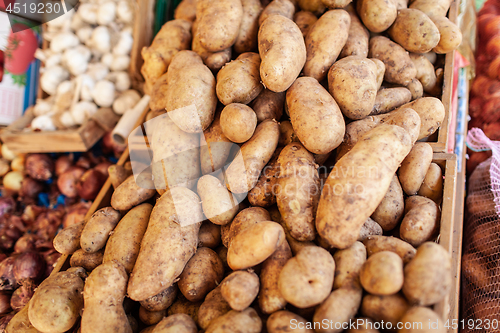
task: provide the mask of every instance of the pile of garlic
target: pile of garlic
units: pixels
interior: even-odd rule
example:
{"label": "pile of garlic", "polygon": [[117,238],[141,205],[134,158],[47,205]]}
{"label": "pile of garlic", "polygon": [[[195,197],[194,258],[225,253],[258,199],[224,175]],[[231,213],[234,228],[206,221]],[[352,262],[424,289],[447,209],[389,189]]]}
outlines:
{"label": "pile of garlic", "polygon": [[48,131],[73,127],[82,124],[100,108],[111,107],[116,114],[121,115],[137,103],[141,97],[137,91],[130,89],[131,81],[128,72],[133,41],[133,24],[134,16],[133,3],[129,0],[81,0],[77,11],[73,10],[47,23],[43,38],[49,42],[49,49],[36,51],[36,57],[45,63],[41,71],[40,81],[41,89],[50,96],[46,99],[38,100],[33,110],[35,117],[31,124],[32,130]]}

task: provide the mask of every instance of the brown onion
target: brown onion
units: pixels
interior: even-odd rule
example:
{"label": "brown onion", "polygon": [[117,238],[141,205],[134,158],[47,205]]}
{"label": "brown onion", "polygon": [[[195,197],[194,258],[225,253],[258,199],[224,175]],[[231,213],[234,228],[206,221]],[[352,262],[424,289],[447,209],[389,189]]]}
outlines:
{"label": "brown onion", "polygon": [[31,154],[26,157],[26,171],[29,176],[37,180],[43,180],[45,181],[51,178],[54,172],[54,164],[52,160],[48,155],[42,154]]}
{"label": "brown onion", "polygon": [[76,197],[78,194],[76,186],[79,180],[85,172],[84,168],[76,166],[71,167],[58,178],[57,183],[59,190],[63,194],[67,197],[72,198]]}
{"label": "brown onion", "polygon": [[81,167],[87,170],[88,169],[90,169],[92,165],[91,160],[86,156],[80,156],[75,165],[79,167]]}
{"label": "brown onion", "polygon": [[44,187],[42,183],[33,179],[29,177],[25,177],[27,178],[24,178],[21,184],[21,188],[19,192],[19,195],[24,198],[35,198],[43,191]]}
{"label": "brown onion", "polygon": [[17,253],[23,253],[36,250],[36,244],[39,238],[32,234],[25,234],[25,235],[18,239],[14,246],[14,252]]}
{"label": "brown onion", "polygon": [[65,212],[61,205],[58,208],[49,210],[46,212],[39,215],[35,223],[35,234],[41,239],[45,241],[51,241],[55,236],[58,230],[62,223],[62,218]]}
{"label": "brown onion", "polygon": [[35,205],[28,205],[24,210],[24,211],[21,217],[23,221],[24,222],[29,225],[33,223],[40,214],[46,211],[46,208],[37,206]]}
{"label": "brown onion", "polygon": [[46,262],[40,254],[36,252],[27,252],[19,255],[15,260],[13,270],[15,279],[20,283],[23,283],[25,280],[30,279],[36,281],[38,281],[43,278],[45,271]]}
{"label": "brown onion", "polygon": [[14,273],[14,263],[16,258],[14,255],[3,260],[0,264],[0,290],[13,290],[17,288],[17,282]]}
{"label": "brown onion", "polygon": [[8,214],[12,213],[15,209],[16,207],[16,203],[12,197],[0,197],[0,217],[4,215],[4,214]]}
{"label": "brown onion", "polygon": [[63,228],[66,228],[70,226],[81,222],[90,208],[91,204],[90,202],[80,202],[78,203],[73,205],[67,208],[67,212],[63,220]]}
{"label": "brown onion", "polygon": [[106,177],[101,173],[95,169],[91,169],[86,171],[84,175],[80,179],[77,185],[77,189],[78,195],[82,198],[86,200],[94,200],[102,187],[106,181]]}
{"label": "brown onion", "polygon": [[0,292],[0,315],[3,315],[9,313],[11,310],[10,299],[11,301],[11,294],[8,292],[2,291],[4,292]]}
{"label": "brown onion", "polygon": [[64,156],[60,156],[56,161],[55,166],[55,172],[57,176],[59,176],[65,172],[71,167],[73,162],[71,157],[68,155],[62,155]]}
{"label": "brown onion", "polygon": [[99,172],[103,174],[106,178],[109,176],[108,169],[112,164],[110,161],[105,161],[96,165],[94,169]]}
{"label": "brown onion", "polygon": [[11,314],[9,314],[0,318],[0,333],[4,333],[6,332],[6,328],[11,319],[15,316],[14,315],[13,313]]}
{"label": "brown onion", "polygon": [[13,310],[18,311],[20,310],[29,302],[33,295],[36,287],[35,283],[30,279],[24,281],[20,288],[15,290],[11,297],[10,301],[10,305]]}

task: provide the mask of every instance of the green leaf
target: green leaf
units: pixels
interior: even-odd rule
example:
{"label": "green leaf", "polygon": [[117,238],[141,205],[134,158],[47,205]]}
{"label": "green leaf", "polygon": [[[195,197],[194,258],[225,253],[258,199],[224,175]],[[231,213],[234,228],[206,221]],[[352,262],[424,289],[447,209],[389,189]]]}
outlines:
{"label": "green leaf", "polygon": [[4,74],[7,74],[11,76],[14,83],[14,84],[22,87],[26,86],[26,83],[27,77],[26,73],[20,75],[16,75],[11,73],[6,70],[5,69]]}

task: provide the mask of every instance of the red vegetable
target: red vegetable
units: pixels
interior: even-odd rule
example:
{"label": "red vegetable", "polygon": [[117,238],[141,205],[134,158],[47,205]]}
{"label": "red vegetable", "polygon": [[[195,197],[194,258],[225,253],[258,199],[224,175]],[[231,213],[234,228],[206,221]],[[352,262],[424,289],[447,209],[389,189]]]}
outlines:
{"label": "red vegetable", "polygon": [[79,180],[85,172],[84,168],[76,166],[71,167],[58,178],[57,183],[59,189],[61,193],[70,198],[75,198],[78,194],[76,186]]}
{"label": "red vegetable", "polygon": [[65,172],[71,167],[73,162],[69,155],[62,155],[64,156],[60,156],[56,161],[55,168],[55,172],[57,176],[59,176]]}
{"label": "red vegetable", "polygon": [[63,223],[63,228],[66,228],[70,226],[78,223],[82,221],[90,208],[91,204],[90,202],[80,202],[78,203],[73,205],[67,208],[66,215],[64,216]]}
{"label": "red vegetable", "polygon": [[19,192],[20,197],[25,198],[35,198],[43,191],[44,187],[42,183],[33,179],[29,177],[25,177],[27,178],[24,178],[21,184],[21,188]]}
{"label": "red vegetable", "polygon": [[15,278],[18,283],[23,283],[28,279],[32,280],[37,281],[41,280],[44,276],[46,263],[42,256],[38,253],[33,251],[21,254],[15,259],[14,264],[13,270]]}
{"label": "red vegetable", "polygon": [[7,292],[0,292],[0,315],[3,315],[9,313],[11,310],[10,299],[11,301],[11,294]]}
{"label": "red vegetable", "polygon": [[39,238],[32,234],[25,234],[25,235],[18,239],[19,240],[15,243],[14,250],[15,253],[23,253],[36,250],[36,244]]}
{"label": "red vegetable", "polygon": [[14,263],[16,258],[14,255],[3,260],[0,264],[0,290],[13,290],[17,288],[17,283],[16,279],[14,275]]}
{"label": "red vegetable", "polygon": [[108,171],[108,167],[112,165],[112,163],[108,161],[104,161],[96,165],[95,170],[101,173],[107,178],[109,175]]}
{"label": "red vegetable", "polygon": [[54,172],[54,163],[48,155],[42,154],[31,154],[27,156],[25,164],[27,174],[34,179],[39,180],[43,180],[45,181],[51,178]]}
{"label": "red vegetable", "polygon": [[12,26],[12,30],[8,38],[7,46],[5,50],[5,69],[11,73],[17,75],[21,75],[25,73],[33,60],[35,52],[38,46],[38,41],[33,31],[27,26],[21,23],[17,23]]}
{"label": "red vegetable", "polygon": [[75,165],[79,167],[81,167],[87,170],[88,169],[90,169],[92,165],[91,161],[88,157],[84,156],[81,156],[78,160]]}
{"label": "red vegetable", "polygon": [[26,224],[32,224],[41,213],[46,211],[46,208],[37,206],[35,205],[28,205],[24,210],[24,211],[21,218]]}
{"label": "red vegetable", "polygon": [[41,239],[45,241],[52,241],[62,223],[62,219],[65,213],[64,208],[60,207],[48,211],[39,215],[35,223],[34,228],[35,234]]}
{"label": "red vegetable", "polygon": [[20,288],[15,290],[11,297],[10,301],[10,305],[13,310],[18,311],[22,309],[29,302],[33,295],[35,290],[36,286],[33,281],[28,279],[28,280],[24,281]]}
{"label": "red vegetable", "polygon": [[77,189],[78,195],[82,198],[86,200],[94,200],[102,187],[106,181],[106,177],[100,172],[94,169],[86,171],[84,175],[80,179],[77,185]]}

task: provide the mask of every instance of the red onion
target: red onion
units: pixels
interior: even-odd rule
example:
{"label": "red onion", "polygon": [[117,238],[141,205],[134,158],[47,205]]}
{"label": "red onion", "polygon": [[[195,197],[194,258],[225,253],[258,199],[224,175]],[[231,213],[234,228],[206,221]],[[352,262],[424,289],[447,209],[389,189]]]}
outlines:
{"label": "red onion", "polygon": [[46,241],[51,241],[55,236],[58,230],[62,223],[62,219],[65,213],[64,209],[60,206],[60,208],[53,209],[39,215],[35,223],[35,227],[36,235],[40,238]]}
{"label": "red onion", "polygon": [[107,178],[109,175],[108,171],[108,167],[112,165],[113,164],[109,161],[105,161],[96,165],[95,170],[101,173]]}
{"label": "red onion", "polygon": [[22,309],[31,299],[34,293],[36,286],[33,281],[28,279],[29,280],[24,281],[20,288],[15,290],[11,297],[10,301],[10,305],[13,310],[18,311]]}
{"label": "red onion", "polygon": [[29,154],[26,159],[26,171],[29,176],[37,180],[47,180],[51,178],[54,172],[54,164],[52,160],[48,155],[42,154]]}
{"label": "red onion", "polygon": [[63,224],[63,228],[66,228],[70,226],[81,222],[90,208],[91,204],[90,202],[80,202],[78,203],[73,205],[67,208],[67,211],[65,217],[64,215]]}
{"label": "red onion", "polygon": [[14,212],[14,211],[16,207],[16,203],[12,197],[0,197],[0,217],[6,214],[10,214],[10,213]]}
{"label": "red onion", "polygon": [[38,239],[39,238],[32,234],[25,234],[25,235],[18,239],[14,246],[14,252],[19,253],[23,253],[36,250],[36,243]]}
{"label": "red onion", "polygon": [[44,187],[42,183],[33,179],[29,177],[25,177],[27,178],[24,178],[21,184],[21,188],[19,192],[19,195],[23,198],[35,198],[43,191]]}
{"label": "red onion", "polygon": [[113,141],[111,136],[111,132],[107,132],[103,137],[102,141],[102,145],[103,153],[105,154],[109,154],[113,152],[114,150],[114,141]]}
{"label": "red onion", "polygon": [[15,260],[13,269],[15,278],[19,283],[23,283],[25,280],[30,279],[37,281],[43,278],[45,271],[46,262],[40,254],[36,252],[25,252],[27,253],[20,254]]}
{"label": "red onion", "polygon": [[77,161],[75,165],[82,168],[86,169],[90,169],[92,165],[91,162],[91,161],[88,157],[84,156],[81,156]]}
{"label": "red onion", "polygon": [[6,328],[11,319],[14,317],[14,314],[9,314],[5,316],[0,318],[0,333],[5,333]]}
{"label": "red onion", "polygon": [[0,264],[0,290],[14,290],[17,286],[17,282],[14,273],[14,268],[15,256],[11,256],[3,260]]}
{"label": "red onion", "polygon": [[0,315],[3,315],[9,313],[11,310],[10,302],[11,298],[11,294],[7,292],[0,292]]}
{"label": "red onion", "polygon": [[71,167],[73,162],[71,157],[68,155],[62,155],[64,156],[60,156],[56,161],[55,168],[55,172],[57,176],[59,176],[65,172]]}
{"label": "red onion", "polygon": [[71,167],[58,178],[57,183],[58,187],[62,194],[70,198],[76,197],[78,194],[76,186],[79,180],[85,172],[84,168],[76,166]]}
{"label": "red onion", "polygon": [[78,195],[82,198],[86,200],[94,200],[107,179],[103,174],[99,172],[94,169],[91,169],[86,171],[84,175],[80,179],[77,185],[77,189]]}

